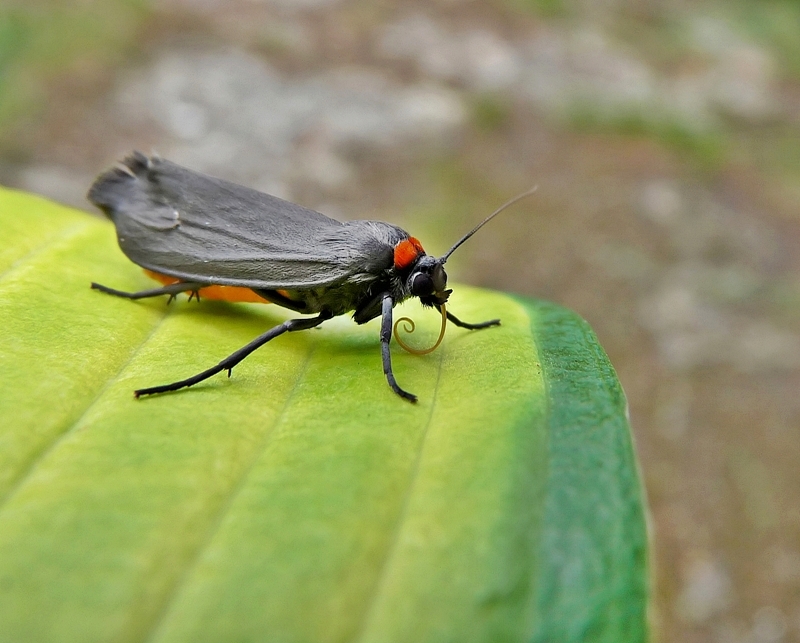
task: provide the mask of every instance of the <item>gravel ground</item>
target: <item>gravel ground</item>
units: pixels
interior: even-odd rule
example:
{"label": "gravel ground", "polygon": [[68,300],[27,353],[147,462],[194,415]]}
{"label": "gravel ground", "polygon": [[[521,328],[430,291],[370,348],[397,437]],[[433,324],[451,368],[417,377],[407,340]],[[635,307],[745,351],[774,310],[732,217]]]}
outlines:
{"label": "gravel ground", "polygon": [[0,148],[0,180],[85,209],[84,190],[103,167],[135,147],[302,203],[341,218],[383,218],[426,231],[440,248],[506,198],[537,183],[537,197],[499,219],[454,261],[456,279],[555,300],[580,312],[595,327],[625,386],[652,512],[655,572],[655,622],[662,642],[800,642],[800,319],[800,80],[777,42],[748,31],[734,13],[708,4],[642,9],[620,3],[578,4],[551,17],[504,4],[450,0],[431,3],[361,3],[327,0],[162,0],[146,14],[123,55],[106,64],[83,60],[44,81],[39,108],[7,131]]}

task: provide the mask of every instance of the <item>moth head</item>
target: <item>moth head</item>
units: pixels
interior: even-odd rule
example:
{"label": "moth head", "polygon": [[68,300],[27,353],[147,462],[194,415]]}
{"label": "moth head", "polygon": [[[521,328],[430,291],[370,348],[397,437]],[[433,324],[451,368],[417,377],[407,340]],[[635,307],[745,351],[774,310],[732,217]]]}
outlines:
{"label": "moth head", "polygon": [[422,255],[417,261],[407,280],[407,287],[412,296],[419,297],[423,305],[438,307],[446,302],[452,290],[446,290],[447,282],[447,276],[441,260],[428,255]]}

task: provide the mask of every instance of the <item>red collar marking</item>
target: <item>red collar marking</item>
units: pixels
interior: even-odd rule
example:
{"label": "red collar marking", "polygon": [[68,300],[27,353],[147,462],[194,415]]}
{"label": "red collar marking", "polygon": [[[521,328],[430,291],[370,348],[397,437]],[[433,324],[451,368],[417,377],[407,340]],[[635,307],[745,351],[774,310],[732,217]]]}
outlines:
{"label": "red collar marking", "polygon": [[420,242],[415,237],[410,237],[402,241],[397,244],[394,249],[394,267],[399,270],[403,270],[413,263],[421,254],[426,254]]}

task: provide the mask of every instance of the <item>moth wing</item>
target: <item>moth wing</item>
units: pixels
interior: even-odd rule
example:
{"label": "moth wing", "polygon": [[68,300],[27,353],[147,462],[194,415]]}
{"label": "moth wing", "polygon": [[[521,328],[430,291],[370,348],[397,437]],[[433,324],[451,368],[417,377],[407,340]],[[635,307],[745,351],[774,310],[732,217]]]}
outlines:
{"label": "moth wing", "polygon": [[358,221],[342,223],[314,211],[267,194],[192,171],[165,160],[134,153],[117,166],[98,177],[88,193],[89,200],[103,210],[115,225],[120,247],[133,262],[148,269],[189,281],[267,289],[299,289],[325,286],[351,279],[366,280],[378,270],[391,267],[394,244],[409,235],[398,228],[378,222]]}

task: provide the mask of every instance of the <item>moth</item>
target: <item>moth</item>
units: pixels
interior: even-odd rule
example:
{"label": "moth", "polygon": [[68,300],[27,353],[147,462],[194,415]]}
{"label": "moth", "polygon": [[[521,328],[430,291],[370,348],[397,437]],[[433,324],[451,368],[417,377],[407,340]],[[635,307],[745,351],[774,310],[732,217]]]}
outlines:
{"label": "moth", "polygon": [[341,222],[291,202],[220,179],[207,176],[158,157],[135,152],[97,178],[87,196],[114,223],[120,248],[131,261],[143,267],[164,286],[138,292],[124,292],[92,282],[91,288],[131,300],[187,292],[199,299],[201,293],[233,301],[267,301],[309,317],[290,319],[270,329],[212,367],[180,381],[136,390],[136,397],[178,390],[232,369],[255,350],[284,333],[310,329],[331,318],[350,312],[358,325],[381,316],[380,338],[383,369],[390,388],[402,398],[415,403],[418,397],[400,387],[393,374],[390,347],[394,306],[414,296],[443,317],[439,340],[430,350],[417,351],[403,344],[395,327],[396,339],[411,352],[428,352],[440,343],[447,320],[460,327],[472,330],[499,325],[498,319],[477,323],[463,322],[445,308],[450,294],[444,265],[455,250],[506,207],[533,192],[535,188],[506,203],[461,238],[441,258],[428,255],[419,241],[400,227],[384,222],[364,220]]}

